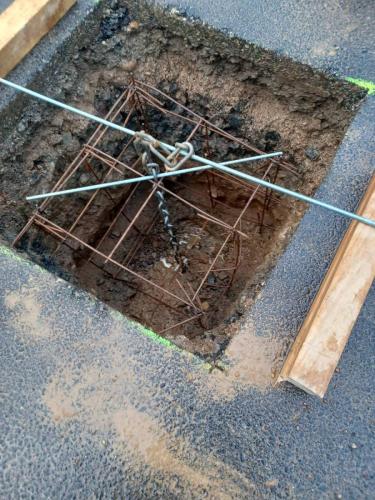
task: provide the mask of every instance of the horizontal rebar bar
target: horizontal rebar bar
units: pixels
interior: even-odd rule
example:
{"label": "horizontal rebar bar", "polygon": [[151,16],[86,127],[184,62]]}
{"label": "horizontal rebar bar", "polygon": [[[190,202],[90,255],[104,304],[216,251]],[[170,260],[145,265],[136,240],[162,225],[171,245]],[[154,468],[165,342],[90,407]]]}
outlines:
{"label": "horizontal rebar bar", "polygon": [[76,241],[83,246],[104,259],[124,270],[133,276],[157,289],[190,307],[191,303],[159,285],[120,263],[114,259],[110,258],[106,255],[68,231],[60,227],[40,214],[37,214],[35,218],[35,222],[60,238],[64,238],[63,234]]}
{"label": "horizontal rebar bar", "polygon": [[[233,169],[197,155],[193,155],[191,159],[214,168],[254,183],[281,193],[307,203],[318,206],[339,214],[348,218],[356,220],[375,228],[375,221],[345,210],[340,208],[283,187]],[[136,132],[130,129],[121,126],[104,119],[43,95],[4,79],[0,78],[0,83],[27,94],[38,99],[66,110],[82,116],[90,120],[95,121],[108,127],[125,133],[131,136],[135,136]],[[173,153],[177,148],[159,140],[160,145]],[[186,154],[182,149],[180,153],[185,156]]]}
{"label": "horizontal rebar bar", "polygon": [[[64,190],[38,194],[38,195],[27,196],[25,199],[30,201],[65,195],[94,190],[115,187],[146,181],[154,180],[156,176],[150,175],[145,176],[103,183]],[[173,171],[163,172],[156,175],[157,179],[168,177],[173,177],[179,175],[204,171],[213,168],[213,167],[205,165],[203,166],[194,167]],[[255,156],[238,160],[234,160],[218,164],[221,165],[229,165],[236,163],[255,161],[269,158],[282,155],[281,152]]]}

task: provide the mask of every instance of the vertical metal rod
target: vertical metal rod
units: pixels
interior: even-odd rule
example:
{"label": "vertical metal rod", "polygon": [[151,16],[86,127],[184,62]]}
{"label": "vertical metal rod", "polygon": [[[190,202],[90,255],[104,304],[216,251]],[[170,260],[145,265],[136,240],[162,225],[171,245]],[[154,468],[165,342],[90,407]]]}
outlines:
{"label": "vertical metal rod", "polygon": [[147,205],[154,194],[159,187],[159,183],[155,185],[154,185],[151,191],[133,218],[130,224],[129,224],[124,232],[109,254],[109,255],[105,261],[106,264],[112,257],[127,235],[134,225],[136,221],[141,214],[146,205]]}
{"label": "vertical metal rod", "polygon": [[[231,228],[231,230],[225,239],[223,243],[215,257],[196,291],[195,291],[194,295],[192,299],[194,301],[198,295],[208,276],[214,267],[218,258],[222,252],[230,238],[233,234],[233,231],[236,231],[237,226],[241,220],[242,217],[248,208],[255,197],[256,194],[259,187],[258,185],[257,187],[251,195],[241,212],[237,219]],[[271,167],[270,165],[265,173],[265,177],[267,175]]]}

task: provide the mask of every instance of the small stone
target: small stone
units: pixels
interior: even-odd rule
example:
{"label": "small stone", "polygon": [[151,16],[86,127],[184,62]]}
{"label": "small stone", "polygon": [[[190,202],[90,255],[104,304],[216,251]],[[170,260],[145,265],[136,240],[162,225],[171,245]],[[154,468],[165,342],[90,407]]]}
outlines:
{"label": "small stone", "polygon": [[40,122],[42,118],[40,113],[37,112],[32,115],[31,120],[34,123],[38,123]]}
{"label": "small stone", "polygon": [[353,443],[350,445],[352,449],[356,449],[359,447],[354,443]]}
{"label": "small stone", "polygon": [[41,175],[37,172],[33,172],[30,177],[29,180],[30,185],[34,185],[41,180]]}
{"label": "small stone", "polygon": [[216,282],[216,280],[214,276],[212,275],[210,275],[207,279],[207,283],[210,285],[214,285]]}
{"label": "small stone", "polygon": [[317,118],[311,118],[310,121],[303,127],[305,128],[307,132],[312,132],[320,130],[321,120]]}
{"label": "small stone", "polygon": [[23,132],[26,130],[27,126],[25,122],[23,121],[22,121],[18,124],[17,128],[18,132],[22,133]]}
{"label": "small stone", "polygon": [[72,134],[69,132],[65,132],[62,137],[62,141],[65,146],[69,146],[71,144],[72,138]]}
{"label": "small stone", "polygon": [[74,85],[74,81],[72,79],[68,78],[63,82],[61,86],[64,90],[69,91],[73,88]]}
{"label": "small stone", "polygon": [[80,177],[80,184],[84,185],[85,184],[90,180],[90,176],[86,173],[83,173]]}
{"label": "small stone", "polygon": [[316,161],[320,156],[320,151],[314,147],[309,146],[305,151],[305,154],[307,158],[313,161]]}
{"label": "small stone", "polygon": [[128,72],[132,72],[136,69],[137,65],[138,64],[136,60],[132,60],[128,61],[125,61],[121,63],[120,63],[119,67],[124,71]]}
{"label": "small stone", "polygon": [[68,152],[72,152],[78,149],[80,145],[79,141],[75,138],[74,138],[70,132],[67,132],[62,135],[62,142],[64,146]]}
{"label": "small stone", "polygon": [[52,161],[47,161],[45,164],[47,169],[52,171],[54,170],[56,165],[54,161],[50,160]]}
{"label": "small stone", "polygon": [[61,127],[63,124],[63,118],[59,116],[55,116],[51,122],[51,125],[57,127]]}
{"label": "small stone", "polygon": [[139,21],[134,20],[130,22],[127,28],[128,33],[129,32],[132,32],[138,30],[140,26],[140,25]]}
{"label": "small stone", "polygon": [[278,479],[273,479],[269,480],[264,483],[265,487],[270,488],[275,488],[278,484]]}
{"label": "small stone", "polygon": [[62,141],[62,136],[58,134],[52,134],[50,137],[50,141],[51,145],[56,145],[61,143]]}
{"label": "small stone", "polygon": [[258,76],[258,71],[254,70],[245,71],[239,75],[239,80],[241,81],[252,80],[256,80],[256,79]]}

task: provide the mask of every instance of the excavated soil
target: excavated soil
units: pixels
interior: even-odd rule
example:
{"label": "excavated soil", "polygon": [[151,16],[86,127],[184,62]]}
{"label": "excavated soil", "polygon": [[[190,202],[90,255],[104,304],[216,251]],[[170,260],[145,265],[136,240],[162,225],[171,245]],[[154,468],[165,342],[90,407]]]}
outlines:
{"label": "excavated soil", "polygon": [[[282,171],[277,182],[311,196],[326,174],[338,146],[357,108],[361,95],[348,84],[330,79],[308,68],[207,28],[178,14],[168,14],[145,7],[142,2],[102,2],[95,31],[83,34],[55,75],[54,89],[61,89],[58,98],[95,114],[105,115],[133,76],[157,87],[234,136],[264,151],[282,150],[299,175]],[[276,198],[266,213],[262,232],[255,222],[261,210],[261,203],[257,200],[246,214],[241,230],[250,236],[243,243],[241,264],[229,293],[223,293],[230,277],[224,270],[211,275],[200,299],[208,305],[206,318],[164,333],[185,349],[217,358],[235,331],[238,319],[255,298],[273,265],[292,235],[306,207],[292,200]],[[1,163],[0,220],[2,238],[9,244],[28,219],[35,205],[25,202],[25,195],[49,190],[84,144],[95,127],[77,116],[33,103],[22,111],[15,128],[4,138],[0,158]],[[87,251],[60,247],[56,253],[56,241],[39,229],[30,231],[21,241],[21,246],[33,259],[67,279],[90,291],[115,308],[158,332],[176,322],[175,313],[137,292],[137,285],[125,272],[113,278],[112,269],[98,270],[99,258],[93,258],[94,265],[87,262]],[[168,200],[172,219],[176,227],[181,249],[189,264],[182,277],[194,290],[209,263],[210,256],[223,240],[223,233],[211,224],[203,226],[192,210],[173,200]],[[207,177],[203,174],[168,181],[165,185],[195,202],[215,216],[233,222],[244,202],[244,189],[216,182],[214,207],[207,193]],[[176,273],[172,253],[161,222],[159,219],[130,264],[133,270],[162,285],[171,284]],[[100,195],[84,223],[77,228],[77,234],[89,236],[92,242],[98,241],[113,215],[113,205],[118,206],[124,199],[124,191],[112,190],[112,200]],[[150,125],[152,133],[170,143],[185,139],[191,129],[169,123],[155,113]],[[245,150],[226,141],[217,140],[212,146],[214,159],[228,160],[244,156]],[[54,221],[70,220],[85,200],[83,196],[64,200],[63,212],[54,211]],[[130,219],[149,192],[150,186],[143,186],[127,208]],[[120,133],[112,133],[103,146],[110,155],[116,152],[122,139]],[[157,212],[154,200],[145,211],[139,225],[144,229]],[[87,173],[81,171],[73,180],[76,186],[88,182]],[[127,227],[122,218],[115,229],[114,239]],[[256,165],[249,165],[245,171],[254,174]],[[234,249],[231,240],[224,257]],[[124,256],[128,248],[126,242],[121,251]],[[137,128],[137,122],[130,122],[131,128]]]}

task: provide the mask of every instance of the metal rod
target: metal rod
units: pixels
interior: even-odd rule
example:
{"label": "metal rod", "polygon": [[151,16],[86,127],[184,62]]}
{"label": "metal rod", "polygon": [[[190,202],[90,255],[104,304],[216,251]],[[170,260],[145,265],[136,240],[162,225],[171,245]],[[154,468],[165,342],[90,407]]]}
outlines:
{"label": "metal rod", "polygon": [[203,313],[199,313],[199,314],[189,318],[185,320],[171,326],[163,330],[158,332],[158,336],[159,335],[165,334],[168,331],[182,325],[192,321],[201,317]]}
{"label": "metal rod", "polygon": [[[70,165],[65,171],[61,177],[56,183],[52,190],[56,190],[63,186],[89,156],[89,151],[81,150],[76,156]],[[128,90],[123,95],[118,98],[106,116],[106,118],[115,119],[121,111],[126,105],[134,90]],[[14,240],[12,245],[15,246],[32,225],[36,213],[41,213],[48,205],[51,199],[45,199],[42,203],[34,212],[32,216],[24,227]],[[105,133],[107,129],[100,126],[94,132],[89,139],[88,144],[95,146],[97,145]],[[125,101],[121,103],[124,96],[126,96]]]}
{"label": "metal rod", "polygon": [[[231,135],[220,128],[211,123],[207,120],[201,117],[196,113],[171,97],[164,93],[160,90],[142,81],[138,80],[134,80],[136,87],[136,91],[139,92],[140,91],[156,100],[161,104],[159,100],[141,88],[143,86],[154,92],[155,92],[174,103],[180,108],[202,121],[211,131],[216,133],[231,140],[234,138]],[[236,140],[237,143],[242,145],[245,148],[259,154],[262,154],[262,151],[248,144],[241,140],[237,139]],[[289,162],[282,161],[282,167],[288,170],[298,177],[300,177],[300,173],[299,175]],[[186,116],[182,117],[179,115],[176,116],[185,120],[189,120]],[[177,115],[169,110],[168,113],[169,114]],[[153,105],[157,107],[154,103]]]}
{"label": "metal rod", "polygon": [[[245,205],[242,209],[234,224],[231,228],[232,231],[228,234],[221,246],[219,250],[214,258],[211,262],[210,266],[200,284],[195,292],[193,298],[192,296],[192,301],[194,301],[198,295],[205,282],[215,265],[220,255],[224,249],[233,233],[236,229],[237,225],[240,223],[241,219],[245,213],[256,196],[257,192],[260,188],[259,184],[251,194]],[[271,168],[271,165],[270,165],[264,175],[266,176]]]}
{"label": "metal rod", "polygon": [[[27,201],[36,200],[65,195],[94,190],[103,189],[147,181],[154,180],[156,176],[150,175],[140,177],[120,180],[75,188],[65,190],[39,194],[26,197]],[[203,166],[193,167],[174,171],[170,171],[157,174],[157,178],[162,178],[204,171],[213,167],[205,165]],[[255,161],[282,155],[281,151],[268,154],[255,156],[242,159],[229,161],[217,165],[230,165],[236,163]]]}
{"label": "metal rod", "polygon": [[[225,228],[232,228],[221,220],[206,212],[186,199],[180,196],[176,193],[168,189],[165,185],[161,184],[160,187],[164,191],[178,200],[184,204],[188,206],[198,213],[209,219],[210,222],[217,224]],[[90,147],[91,155],[101,161],[105,164],[112,166],[114,161],[115,161],[126,169],[130,171],[135,175],[141,177],[141,175],[138,171],[122,162],[118,160],[114,160],[111,156],[104,152],[95,148]],[[149,181],[153,184],[157,184],[153,181]]]}
{"label": "metal rod", "polygon": [[141,206],[138,210],[136,214],[132,219],[132,221],[128,225],[123,233],[113,248],[110,252],[106,260],[105,259],[105,264],[111,259],[116,251],[128,234],[135,224],[135,223],[139,217],[142,213],[144,209],[151,199],[155,192],[158,188],[159,187],[158,185],[154,185],[151,191]]}
{"label": "metal rod", "polygon": [[[375,221],[350,212],[321,201],[283,187],[252,176],[215,162],[197,155],[194,155],[190,158],[201,163],[228,173],[238,177],[297,199],[329,210],[351,219],[353,219],[375,228]],[[131,136],[135,136],[136,132],[132,130],[68,105],[43,95],[4,79],[0,78],[0,82],[10,87],[48,103],[77,114],[106,126],[125,133]],[[163,147],[172,152],[176,150],[175,147],[158,140]],[[186,155],[185,151],[181,150],[181,155]]]}
{"label": "metal rod", "polygon": [[57,235],[61,234],[60,238],[63,238],[63,234],[76,241],[88,249],[92,252],[107,260],[142,281],[150,285],[177,300],[184,303],[190,307],[191,306],[190,302],[189,302],[175,294],[139,274],[106,255],[82,240],[73,234],[67,231],[60,227],[56,224],[49,220],[39,214],[36,214],[35,219],[35,223],[40,225],[51,232]]}

